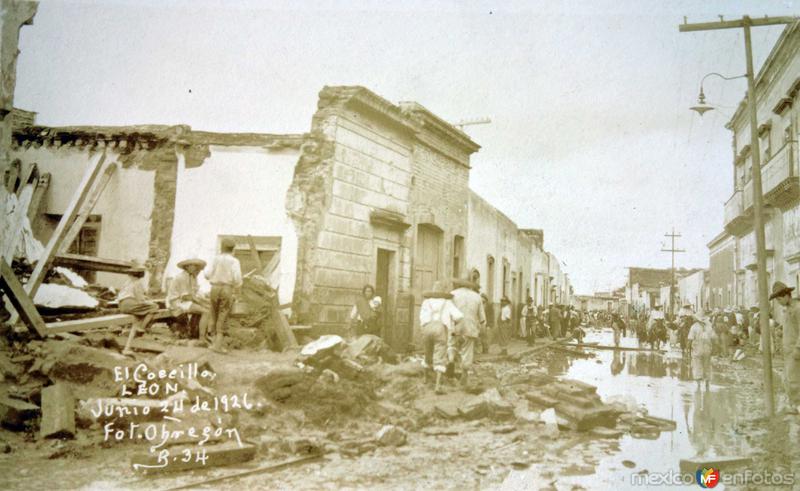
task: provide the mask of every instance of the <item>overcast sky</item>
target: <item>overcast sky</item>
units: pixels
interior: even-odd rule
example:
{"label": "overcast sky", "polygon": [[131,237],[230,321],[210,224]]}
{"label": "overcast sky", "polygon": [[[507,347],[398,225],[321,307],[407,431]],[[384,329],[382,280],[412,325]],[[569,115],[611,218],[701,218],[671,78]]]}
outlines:
{"label": "overcast sky", "polygon": [[[293,133],[308,132],[320,89],[325,85],[363,85],[392,102],[415,100],[448,121],[488,116],[493,123],[466,129],[482,149],[472,157],[471,187],[523,227],[544,228],[545,247],[561,259],[579,294],[623,286],[627,266],[670,267],[670,255],[660,251],[671,228],[682,233],[678,266],[708,267],[707,243],[722,230],[723,204],[732,192],[731,133],[724,128],[745,92],[746,81],[706,80],[707,100],[720,108],[700,117],[686,109],[696,101],[700,78],[712,70],[731,77],[745,72],[743,35],[738,29],[679,34],[677,26],[686,15],[691,23],[741,16],[800,14],[797,1],[675,1],[381,2],[107,1],[102,3],[52,0],[41,3],[33,25],[22,29],[15,105],[37,112],[40,125],[188,124],[200,130]],[[781,27],[758,27],[752,32],[757,70],[781,32]]]}

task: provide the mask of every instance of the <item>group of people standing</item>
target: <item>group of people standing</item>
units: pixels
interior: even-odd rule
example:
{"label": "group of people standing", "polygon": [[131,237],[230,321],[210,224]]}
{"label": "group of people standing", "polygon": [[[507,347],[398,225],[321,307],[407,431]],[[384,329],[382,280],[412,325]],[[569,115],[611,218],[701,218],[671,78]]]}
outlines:
{"label": "group of people standing", "polygon": [[492,306],[487,296],[480,293],[480,287],[476,281],[464,279],[454,279],[452,289],[448,289],[443,281],[437,281],[432,290],[423,293],[423,300],[420,310],[420,323],[425,354],[425,364],[435,378],[435,392],[442,393],[442,378],[447,371],[459,367],[461,383],[467,384],[471,374],[475,352],[479,344],[486,353],[492,337],[501,349],[501,355],[506,353],[509,340],[513,337],[524,340],[533,345],[538,337],[562,338],[568,335],[582,341],[581,316],[573,307],[553,304],[548,308],[535,306],[531,297],[520,311],[516,329],[511,302],[505,297],[501,299],[497,326],[491,325],[493,318]]}
{"label": "group of people standing", "polygon": [[[762,348],[759,308],[743,309],[719,309],[694,313],[688,305],[680,309],[677,321],[661,314],[670,332],[671,344],[680,346],[686,356],[690,356],[692,378],[700,385],[704,383],[709,386],[711,376],[712,356],[739,361],[745,357],[744,349],[748,344]],[[783,357],[783,381],[788,403],[786,412],[800,414],[800,300],[792,297],[794,288],[777,281],[773,286],[769,300],[773,302],[769,320],[773,335],[781,340],[774,347],[775,352]],[[659,309],[650,313],[648,323],[657,322]],[[634,316],[635,320],[640,321],[639,316]]]}
{"label": "group of people standing", "polygon": [[[221,242],[220,253],[214,257],[208,269],[204,260],[196,258],[185,259],[177,264],[179,271],[170,282],[167,289],[166,308],[172,316],[192,326],[197,326],[199,339],[207,342],[212,350],[225,354],[223,334],[226,322],[233,305],[236,293],[241,289],[243,280],[239,260],[232,255],[236,244],[228,238]],[[136,316],[139,322],[133,324],[122,353],[126,355],[132,354],[131,345],[139,328],[146,329],[152,321],[156,313],[160,310],[158,304],[147,296],[148,284],[148,276],[144,268],[130,271],[128,281],[120,290],[117,297],[120,312]],[[201,292],[199,276],[202,271],[210,286],[210,292]]]}
{"label": "group of people standing", "polygon": [[453,369],[456,364],[460,365],[460,376],[462,384],[467,385],[472,369],[475,348],[481,335],[488,328],[483,298],[480,296],[478,284],[468,280],[456,279],[453,283],[453,289],[449,290],[442,281],[436,281],[432,290],[423,293],[423,300],[420,310],[420,323],[425,354],[425,363],[435,377],[435,392],[442,394],[442,378],[450,365]]}

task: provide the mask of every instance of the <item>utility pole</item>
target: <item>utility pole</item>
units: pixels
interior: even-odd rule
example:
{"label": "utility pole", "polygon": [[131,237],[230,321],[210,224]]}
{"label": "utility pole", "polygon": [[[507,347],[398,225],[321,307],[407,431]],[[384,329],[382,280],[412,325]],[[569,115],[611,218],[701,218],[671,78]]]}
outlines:
{"label": "utility pole", "polygon": [[740,19],[728,21],[721,20],[716,22],[688,24],[684,17],[684,24],[679,25],[679,32],[687,32],[737,28],[744,29],[745,51],[748,87],[746,98],[749,112],[751,140],[752,175],[754,218],[754,228],[756,239],[757,273],[759,304],[759,319],[763,351],[764,384],[767,414],[773,417],[775,413],[772,365],[771,333],[769,324],[770,308],[767,279],[765,238],[760,153],[757,117],[757,100],[755,89],[751,36],[751,27],[788,24],[796,22],[798,17],[768,17],[752,19],[748,16],[744,16]]}
{"label": "utility pole", "polygon": [[674,226],[672,229],[672,233],[665,234],[665,237],[671,238],[671,249],[666,249],[662,248],[661,252],[671,252],[671,272],[670,295],[670,307],[669,305],[670,320],[674,321],[674,303],[675,293],[674,289],[675,285],[675,253],[681,253],[686,251],[684,249],[675,249],[675,239],[681,237],[680,233],[675,233]]}

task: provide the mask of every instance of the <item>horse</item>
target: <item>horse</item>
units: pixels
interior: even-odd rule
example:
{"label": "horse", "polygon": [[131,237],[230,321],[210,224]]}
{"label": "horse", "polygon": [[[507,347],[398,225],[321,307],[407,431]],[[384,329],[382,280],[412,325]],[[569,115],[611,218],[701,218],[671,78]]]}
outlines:
{"label": "horse", "polygon": [[666,343],[668,338],[667,329],[663,319],[656,319],[650,327],[647,334],[647,341],[653,350],[659,350],[662,343]]}

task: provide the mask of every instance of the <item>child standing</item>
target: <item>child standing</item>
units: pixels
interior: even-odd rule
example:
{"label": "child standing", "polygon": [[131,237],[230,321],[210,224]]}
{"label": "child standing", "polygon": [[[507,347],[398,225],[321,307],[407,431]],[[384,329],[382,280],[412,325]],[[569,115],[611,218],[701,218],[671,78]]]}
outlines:
{"label": "child standing", "polygon": [[215,352],[224,353],[228,352],[223,348],[223,329],[233,303],[234,292],[239,290],[242,285],[241,263],[232,254],[236,244],[231,239],[223,239],[221,246],[221,253],[215,257],[205,275],[211,285],[210,298],[209,327],[215,330],[214,341],[210,349]]}

